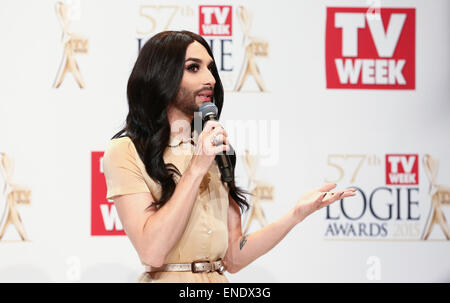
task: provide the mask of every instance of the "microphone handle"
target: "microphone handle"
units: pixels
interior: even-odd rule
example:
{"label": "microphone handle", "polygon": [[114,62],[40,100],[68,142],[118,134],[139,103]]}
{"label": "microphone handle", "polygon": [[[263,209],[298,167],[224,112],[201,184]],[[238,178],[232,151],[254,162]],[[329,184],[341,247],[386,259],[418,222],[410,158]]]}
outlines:
{"label": "microphone handle", "polygon": [[[221,154],[216,155],[215,159],[221,173],[221,177],[222,181],[227,182],[227,183],[232,181],[233,179],[232,167],[230,161],[229,157],[223,152],[219,153]],[[214,115],[210,115],[206,117],[205,118],[205,123],[210,120],[217,121]]]}
{"label": "microphone handle", "polygon": [[216,162],[218,165],[219,169],[221,173],[222,181],[227,182],[227,183],[232,181],[233,179],[232,169],[229,158],[226,154],[222,153],[222,154],[216,156]]}

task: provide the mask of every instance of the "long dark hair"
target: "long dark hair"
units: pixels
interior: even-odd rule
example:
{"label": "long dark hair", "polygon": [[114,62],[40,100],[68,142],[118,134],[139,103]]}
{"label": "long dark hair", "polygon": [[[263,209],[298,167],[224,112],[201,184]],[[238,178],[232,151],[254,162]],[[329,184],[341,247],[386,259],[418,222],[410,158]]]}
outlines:
{"label": "long dark hair", "polygon": [[[177,168],[171,163],[164,163],[163,155],[170,139],[170,126],[167,114],[167,106],[176,96],[183,76],[185,56],[188,45],[196,41],[203,45],[212,59],[213,54],[208,44],[200,35],[187,31],[166,31],[157,34],[147,41],[140,51],[128,81],[127,94],[129,109],[125,127],[112,137],[115,138],[128,136],[133,142],[149,176],[161,186],[162,190],[161,198],[152,204],[159,208],[171,198],[176,186],[174,175],[181,175]],[[246,200],[247,192],[237,187],[233,178],[227,185],[231,196],[237,203],[242,211],[248,209],[249,205]],[[218,109],[218,119],[222,110],[224,93],[217,68],[214,63],[211,70],[216,82],[214,89],[214,102]],[[233,168],[236,164],[236,155],[234,153],[229,155]]]}

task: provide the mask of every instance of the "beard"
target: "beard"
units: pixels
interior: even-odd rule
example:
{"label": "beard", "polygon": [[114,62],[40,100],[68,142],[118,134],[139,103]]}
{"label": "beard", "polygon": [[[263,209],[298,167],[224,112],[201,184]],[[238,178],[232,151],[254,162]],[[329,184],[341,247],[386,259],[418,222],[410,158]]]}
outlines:
{"label": "beard", "polygon": [[196,104],[195,99],[198,93],[198,92],[190,90],[184,87],[180,87],[174,102],[174,106],[182,112],[187,115],[192,116],[194,115],[194,113],[199,111],[199,106]]}

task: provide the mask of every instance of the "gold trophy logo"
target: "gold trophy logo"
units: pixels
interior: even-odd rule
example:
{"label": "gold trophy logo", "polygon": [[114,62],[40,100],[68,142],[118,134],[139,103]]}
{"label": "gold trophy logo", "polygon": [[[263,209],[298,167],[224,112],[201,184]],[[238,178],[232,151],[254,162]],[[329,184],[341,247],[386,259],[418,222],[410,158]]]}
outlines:
{"label": "gold trophy logo", "polygon": [[450,187],[437,184],[436,182],[436,178],[438,170],[438,160],[429,155],[424,155],[423,161],[425,168],[426,173],[430,183],[430,188],[429,192],[431,197],[431,206],[430,215],[427,221],[428,221],[426,225],[429,228],[424,229],[424,233],[422,237],[423,240],[427,240],[435,224],[438,223],[442,230],[447,240],[450,240],[450,232],[448,224],[445,215],[443,211],[443,206],[446,204],[450,204]]}
{"label": "gold trophy logo", "polygon": [[63,55],[53,86],[54,88],[58,88],[63,81],[67,73],[71,72],[80,87],[85,89],[85,85],[83,81],[79,67],[75,59],[75,53],[87,53],[88,49],[88,39],[81,35],[72,33],[70,29],[73,13],[75,9],[74,5],[58,1],[55,7],[57,16],[62,28],[62,33]]}
{"label": "gold trophy logo", "polygon": [[258,165],[256,157],[250,155],[249,151],[246,149],[244,159],[245,166],[249,179],[249,183],[248,188],[250,189],[251,197],[250,203],[251,207],[250,214],[246,220],[243,234],[246,235],[252,223],[256,219],[259,223],[262,228],[267,225],[267,220],[264,213],[260,203],[263,201],[273,201],[273,195],[274,187],[270,184],[256,179],[255,177],[256,169]]}
{"label": "gold trophy logo", "polygon": [[243,44],[245,48],[245,56],[243,64],[235,86],[235,91],[240,91],[242,88],[249,75],[253,76],[261,92],[268,92],[265,86],[260,72],[256,60],[257,57],[268,57],[268,42],[262,39],[254,37],[250,35],[251,23],[251,16],[249,12],[244,7],[240,6],[238,9],[238,15],[241,26],[243,30]]}
{"label": "gold trophy logo", "polygon": [[31,198],[31,190],[24,186],[12,184],[13,166],[13,160],[4,153],[0,153],[0,171],[5,181],[5,185],[3,191],[6,203],[3,217],[0,222],[1,231],[0,232],[0,240],[2,239],[9,225],[13,225],[16,229],[21,237],[22,241],[29,241],[23,224],[17,208],[18,204],[30,204]]}

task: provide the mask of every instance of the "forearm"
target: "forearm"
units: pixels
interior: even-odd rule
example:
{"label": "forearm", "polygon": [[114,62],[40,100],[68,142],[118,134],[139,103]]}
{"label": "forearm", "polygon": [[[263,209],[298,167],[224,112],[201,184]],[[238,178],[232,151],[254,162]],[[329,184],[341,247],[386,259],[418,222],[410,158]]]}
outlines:
{"label": "forearm", "polygon": [[266,253],[279,243],[294,226],[299,223],[298,218],[294,215],[293,211],[289,211],[279,219],[259,230],[249,235],[245,235],[238,239],[238,243],[228,243],[233,248],[229,257],[227,266],[229,272],[233,273],[238,271]]}
{"label": "forearm", "polygon": [[196,172],[188,168],[180,179],[172,196],[158,211],[148,218],[143,229],[143,236],[145,240],[142,242],[147,246],[145,250],[148,251],[152,258],[161,261],[156,263],[163,262],[166,256],[181,237],[185,229],[190,216],[195,201],[197,197],[198,191],[203,175]]}
{"label": "forearm", "polygon": [[229,239],[227,252],[224,258],[228,271],[233,273],[238,271],[262,255],[266,253],[282,240],[291,229],[297,224],[304,220],[308,215],[341,199],[355,195],[353,188],[341,191],[330,192],[330,190],[336,187],[336,184],[329,183],[305,194],[290,211],[278,220],[271,224],[246,237],[242,236],[240,211],[235,204],[230,204],[228,219]]}

